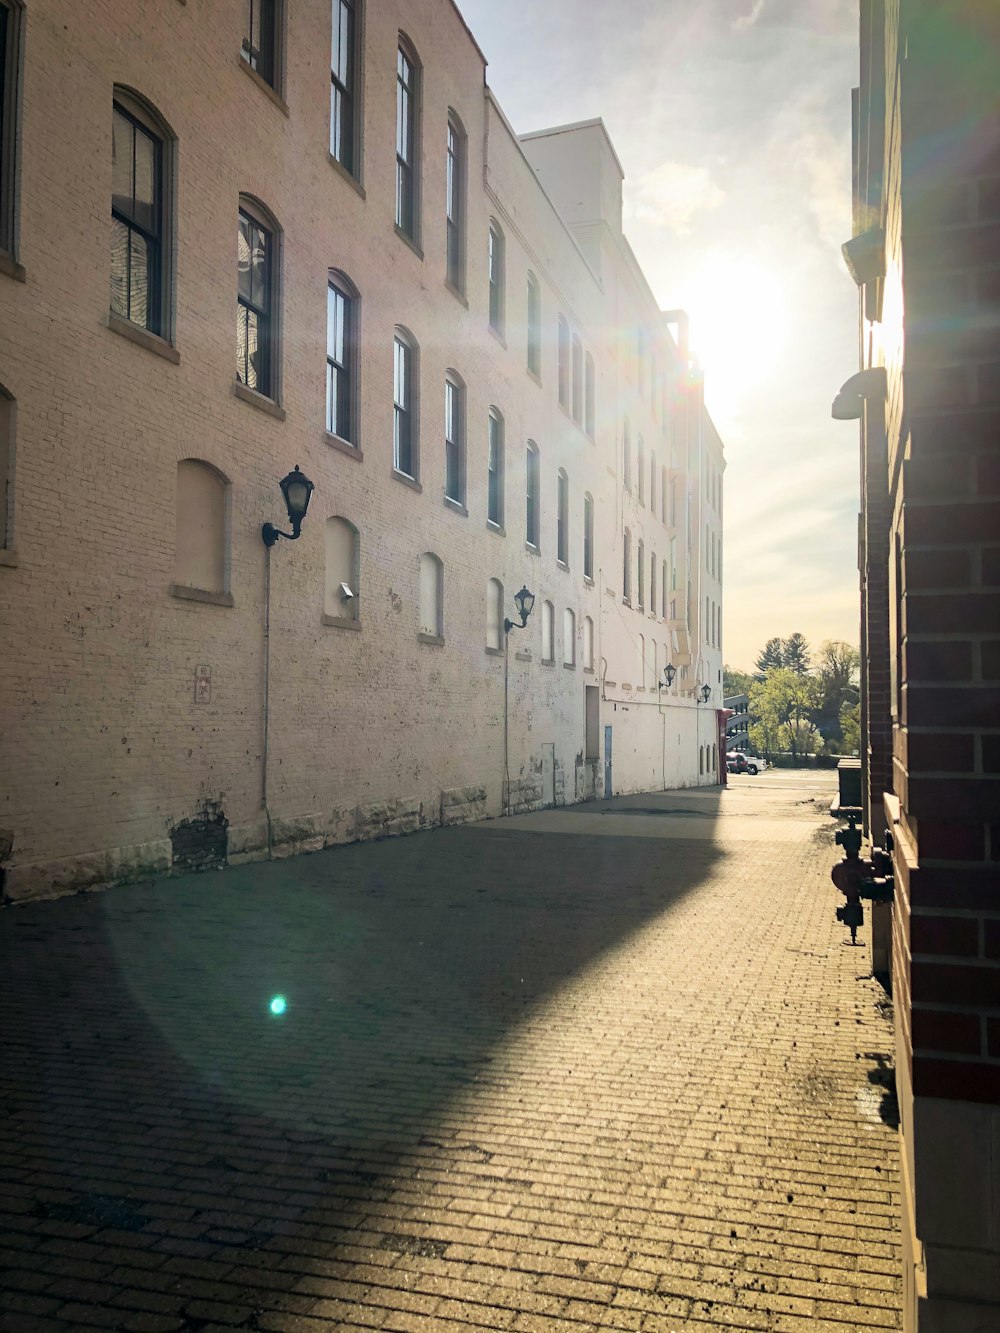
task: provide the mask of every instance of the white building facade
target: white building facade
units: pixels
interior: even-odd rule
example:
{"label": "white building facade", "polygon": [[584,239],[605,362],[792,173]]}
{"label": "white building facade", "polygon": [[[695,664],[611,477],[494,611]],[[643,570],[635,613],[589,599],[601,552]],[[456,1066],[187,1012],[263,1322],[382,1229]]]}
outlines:
{"label": "white building facade", "polygon": [[[346,841],[625,792],[715,783],[720,765],[723,450],[690,367],[684,314],[660,311],[621,231],[622,168],[599,120],[516,138],[486,85],[483,55],[449,0],[182,3],[109,0],[85,15],[68,0],[0,0],[0,478],[0,641],[3,645],[0,860],[6,897],[26,898],[147,874],[285,855]],[[297,466],[315,485],[299,539],[264,546],[262,523],[288,531],[277,482]],[[504,632],[522,586],[536,598],[526,626]]]}

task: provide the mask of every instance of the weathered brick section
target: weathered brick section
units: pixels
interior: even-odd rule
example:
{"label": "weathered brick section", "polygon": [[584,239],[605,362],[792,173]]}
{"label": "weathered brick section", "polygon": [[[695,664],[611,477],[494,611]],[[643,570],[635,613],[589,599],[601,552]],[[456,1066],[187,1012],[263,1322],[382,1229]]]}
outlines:
{"label": "weathered brick section", "polygon": [[[0,1234],[1,1333],[60,1333],[103,1326],[128,1332],[325,1333],[363,1328],[432,1333],[716,1329],[835,1333],[899,1328],[898,1176],[888,1005],[833,917],[830,778],[778,774],[719,794],[649,794],[626,800],[331,849],[313,856],[10,908],[0,914]],[[288,1002],[283,1016],[267,1012],[276,991]],[[58,985],[44,963],[59,951]]]}

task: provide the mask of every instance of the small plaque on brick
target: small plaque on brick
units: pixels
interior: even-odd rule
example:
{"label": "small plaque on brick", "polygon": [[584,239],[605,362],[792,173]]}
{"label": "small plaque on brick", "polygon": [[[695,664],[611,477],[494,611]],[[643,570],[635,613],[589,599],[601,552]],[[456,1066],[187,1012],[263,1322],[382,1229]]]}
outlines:
{"label": "small plaque on brick", "polygon": [[194,698],[195,704],[206,704],[211,702],[211,667],[207,665],[197,665],[195,673]]}

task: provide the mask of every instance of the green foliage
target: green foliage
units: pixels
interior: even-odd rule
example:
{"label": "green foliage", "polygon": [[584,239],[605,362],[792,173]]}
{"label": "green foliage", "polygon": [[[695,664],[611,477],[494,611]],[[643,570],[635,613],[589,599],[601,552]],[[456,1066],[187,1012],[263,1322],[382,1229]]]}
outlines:
{"label": "green foliage", "polygon": [[747,696],[755,679],[753,675],[728,665],[723,665],[723,692],[725,697],[742,694]]}
{"label": "green foliage", "polygon": [[785,665],[784,656],[784,642],[779,636],[769,639],[755,661],[755,669],[760,679],[770,670],[780,668]]}
{"label": "green foliage", "polygon": [[841,732],[841,749],[845,754],[860,754],[860,701],[852,703],[846,701],[841,710],[839,721]]}
{"label": "green foliage", "polygon": [[795,632],[783,642],[783,660],[782,665],[800,675],[804,675],[810,670],[810,656],[808,642],[800,632]]}
{"label": "green foliage", "polygon": [[770,637],[757,657],[754,676],[725,667],[725,694],[748,693],[750,700],[750,745],[767,755],[775,751],[789,751],[793,757],[824,752],[857,752],[860,746],[860,711],[858,682],[861,657],[856,648],[840,640],[825,640],[813,660],[808,641],[798,631],[786,638]]}
{"label": "green foliage", "polygon": [[754,683],[750,692],[750,712],[752,719],[749,729],[750,743],[766,755],[776,751],[789,751],[793,758],[820,752],[823,743],[814,720],[814,714],[819,697],[816,678],[800,674],[788,666],[768,670],[763,680]]}

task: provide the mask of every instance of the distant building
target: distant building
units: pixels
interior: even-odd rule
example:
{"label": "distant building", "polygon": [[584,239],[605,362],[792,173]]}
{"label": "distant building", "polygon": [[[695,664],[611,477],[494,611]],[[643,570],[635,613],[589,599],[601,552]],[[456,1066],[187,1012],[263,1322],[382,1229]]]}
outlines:
{"label": "distant building", "polygon": [[[723,453],[688,352],[686,316],[660,309],[622,231],[622,167],[599,119],[516,137],[485,82],[485,58],[450,0],[315,0],[255,6],[109,0],[82,22],[78,0],[0,0],[0,626],[4,772],[0,782],[0,883],[18,899],[164,871],[248,860],[618,792],[716,783],[720,763]],[[287,530],[277,482],[297,466],[316,485],[299,540],[264,548],[263,523]],[[525,628],[504,631],[523,586],[536,598]]]}
{"label": "distant building", "polygon": [[861,461],[862,758],[866,828],[877,845],[891,835],[892,905],[874,910],[875,964],[891,968],[902,1161],[905,1330],[959,1333],[1000,1328],[1000,607],[1000,120],[997,101],[1000,6],[993,0],[950,0],[942,4],[861,0],[861,83],[854,93],[854,226],[844,254],[860,293],[862,367],[838,393],[833,416],[860,421]]}

